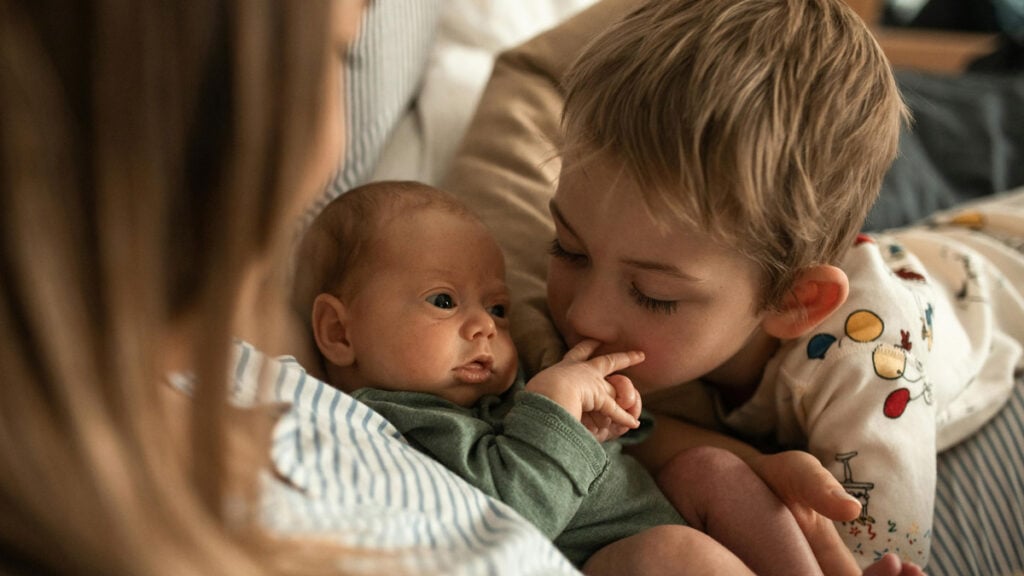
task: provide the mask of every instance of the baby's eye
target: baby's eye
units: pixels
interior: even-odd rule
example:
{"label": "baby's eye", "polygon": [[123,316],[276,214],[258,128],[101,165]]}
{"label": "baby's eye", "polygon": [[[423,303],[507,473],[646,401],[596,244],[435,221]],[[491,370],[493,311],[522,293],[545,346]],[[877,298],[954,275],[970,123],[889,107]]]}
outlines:
{"label": "baby's eye", "polygon": [[587,256],[582,254],[575,253],[567,251],[556,237],[551,243],[548,250],[549,255],[564,261],[571,265],[584,265],[587,261]]}
{"label": "baby's eye", "polygon": [[507,313],[505,305],[496,305],[489,308],[489,313],[493,316],[497,318],[505,318]]}
{"label": "baby's eye", "polygon": [[427,301],[437,308],[446,309],[453,309],[456,305],[454,299],[450,294],[443,293],[428,296]]}

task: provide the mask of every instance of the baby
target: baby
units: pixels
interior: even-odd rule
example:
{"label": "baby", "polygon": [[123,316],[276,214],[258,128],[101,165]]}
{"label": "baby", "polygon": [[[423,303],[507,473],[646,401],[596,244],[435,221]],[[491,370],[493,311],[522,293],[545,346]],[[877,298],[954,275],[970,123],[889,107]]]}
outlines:
{"label": "baby", "polygon": [[[617,372],[644,362],[641,350],[594,356],[599,341],[581,340],[558,362],[524,384],[517,376],[517,356],[508,328],[509,299],[502,251],[482,222],[450,194],[413,182],[379,182],[352,190],[329,204],[314,222],[299,247],[294,306],[308,319],[328,382],[374,408],[395,425],[411,443],[536,524],[577,565],[589,574],[664,573],[672,566],[693,570],[699,566],[718,573],[821,573],[815,557],[788,510],[743,462],[723,450],[702,447],[689,452],[689,465],[699,472],[678,512],[660,492],[647,472],[620,449],[643,429],[640,397],[630,380]],[[717,540],[726,535],[742,549],[728,550]]]}

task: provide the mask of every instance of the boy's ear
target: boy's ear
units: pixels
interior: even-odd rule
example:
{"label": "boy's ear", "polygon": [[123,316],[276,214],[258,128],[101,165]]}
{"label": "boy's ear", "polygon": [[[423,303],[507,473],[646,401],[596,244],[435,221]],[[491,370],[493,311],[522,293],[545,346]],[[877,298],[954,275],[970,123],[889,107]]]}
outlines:
{"label": "boy's ear", "polygon": [[355,360],[355,354],[352,346],[347,336],[347,313],[345,305],[340,299],[333,295],[326,293],[321,293],[314,300],[311,320],[314,338],[316,345],[328,364],[339,366],[350,366]]}
{"label": "boy's ear", "polygon": [[842,305],[848,296],[849,284],[846,274],[839,268],[829,265],[816,265],[800,271],[791,289],[784,298],[779,308],[768,312],[762,321],[762,328],[767,334],[780,339],[791,339],[800,337],[811,331]]}

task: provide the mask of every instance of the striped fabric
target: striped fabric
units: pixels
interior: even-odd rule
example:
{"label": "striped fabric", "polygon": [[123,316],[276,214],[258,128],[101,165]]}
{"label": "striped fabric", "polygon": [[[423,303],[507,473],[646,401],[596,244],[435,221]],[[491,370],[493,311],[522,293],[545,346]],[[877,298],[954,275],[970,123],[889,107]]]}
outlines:
{"label": "striped fabric", "polygon": [[1013,395],[1007,405],[990,423],[964,442],[940,454],[938,461],[936,506],[931,560],[926,570],[930,576],[953,576],[970,575],[999,576],[1024,573],[1024,438],[1024,376],[1018,376]]}
{"label": "striped fabric", "polygon": [[[345,569],[371,573],[394,573],[387,561],[413,574],[434,573],[476,575],[579,574],[538,530],[502,503],[488,497],[439,464],[410,447],[393,426],[362,403],[308,375],[294,359],[267,360],[250,345],[239,342],[236,348],[237,358],[234,375],[234,401],[247,406],[258,400],[287,403],[291,406],[274,428],[272,458],[279,477],[268,475],[264,478],[263,521],[270,529],[284,536],[325,538],[359,550],[378,553],[368,558],[345,558]],[[264,385],[260,391],[260,366]]]}
{"label": "striped fabric", "polygon": [[349,52],[346,64],[346,152],[342,165],[317,201],[307,212],[307,224],[331,200],[355,186],[363,183],[371,176],[390,133],[402,115],[410,106],[418,92],[436,34],[443,0],[382,0],[369,3],[356,41]]}

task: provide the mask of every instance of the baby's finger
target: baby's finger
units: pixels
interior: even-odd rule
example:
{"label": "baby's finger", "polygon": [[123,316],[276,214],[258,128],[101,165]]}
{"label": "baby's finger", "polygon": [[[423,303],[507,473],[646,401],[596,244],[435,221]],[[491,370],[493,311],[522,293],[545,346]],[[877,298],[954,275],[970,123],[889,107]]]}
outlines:
{"label": "baby's finger", "polygon": [[578,343],[565,354],[564,359],[573,360],[581,362],[586,361],[597,349],[600,345],[599,340],[587,339]]}
{"label": "baby's finger", "polygon": [[615,397],[617,403],[635,417],[639,417],[642,407],[642,401],[639,393],[629,378],[620,374],[613,374],[605,378],[615,390]]}
{"label": "baby's finger", "polygon": [[599,412],[611,419],[611,421],[619,425],[632,429],[639,427],[639,419],[613,401],[608,401],[598,408]]}
{"label": "baby's finger", "polygon": [[640,351],[625,351],[606,354],[592,358],[587,362],[598,370],[604,375],[608,375],[612,373],[640,363],[644,361],[645,357],[644,353]]}

